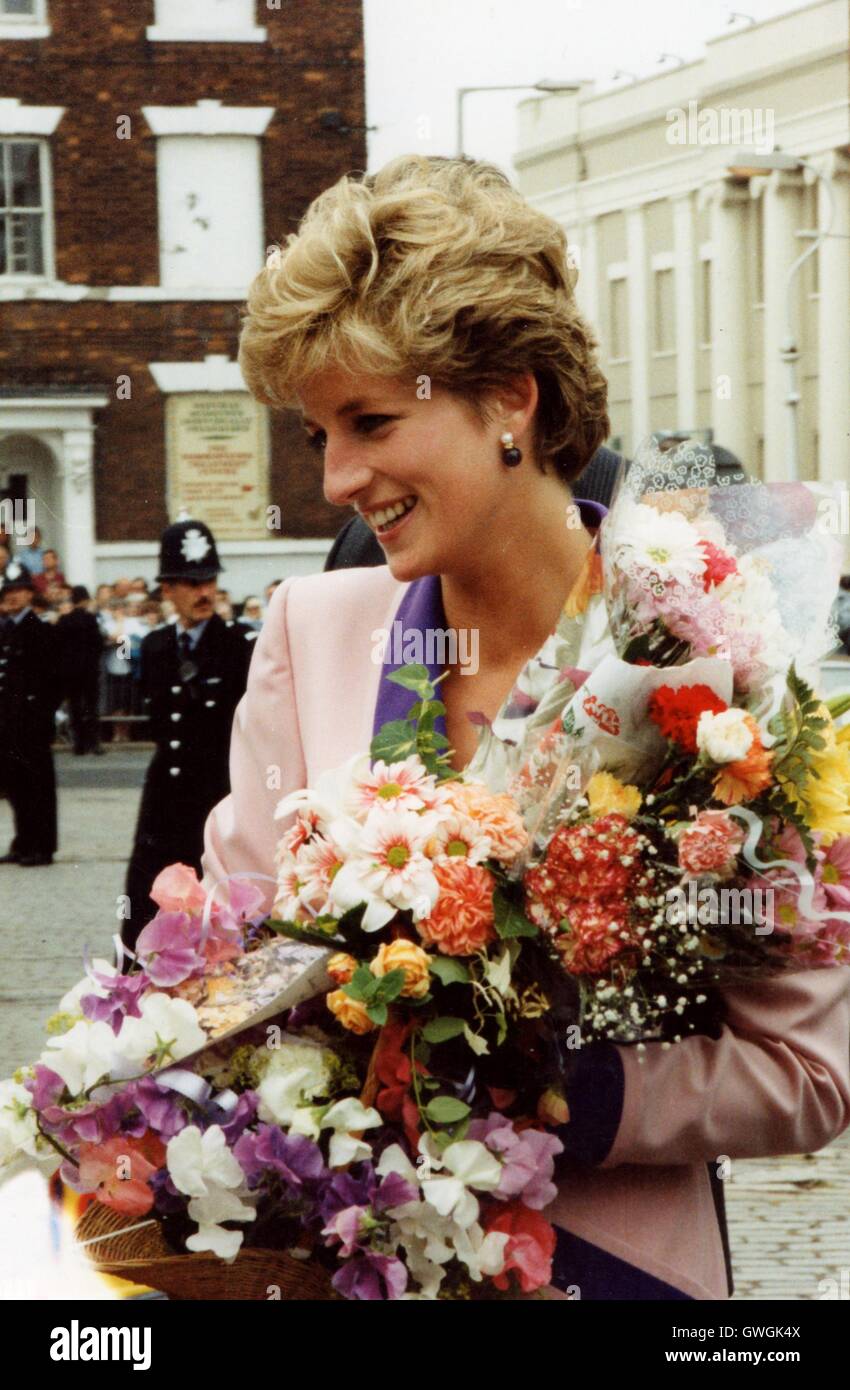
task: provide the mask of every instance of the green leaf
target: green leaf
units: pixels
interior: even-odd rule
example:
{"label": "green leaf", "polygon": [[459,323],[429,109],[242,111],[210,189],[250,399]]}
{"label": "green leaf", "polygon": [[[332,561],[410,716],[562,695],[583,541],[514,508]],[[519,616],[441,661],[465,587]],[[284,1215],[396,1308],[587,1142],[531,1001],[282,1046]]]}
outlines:
{"label": "green leaf", "polygon": [[445,1096],[439,1096],[430,1101],[424,1112],[427,1119],[436,1124],[453,1124],[466,1118],[470,1112],[469,1107],[455,1097]]}
{"label": "green leaf", "polygon": [[337,927],[338,934],[345,936],[347,933],[352,932],[360,928],[366,909],[366,902],[349,909],[341,916],[338,922]]}
{"label": "green leaf", "polygon": [[444,986],[454,983],[468,983],[470,978],[468,968],[459,960],[445,956],[436,956],[429,961],[430,972],[438,978]]}
{"label": "green leaf", "polygon": [[365,1003],[378,997],[380,981],[367,966],[360,964],[355,971],[351,979],[343,988],[344,992],[351,998]]}
{"label": "green leaf", "polygon": [[386,1004],[380,1002],[371,1004],[366,1007],[366,1012],[369,1018],[377,1025],[382,1027],[387,1023],[388,1017],[388,1010]]}
{"label": "green leaf", "polygon": [[397,670],[388,674],[387,679],[407,689],[413,690],[423,698],[428,699],[433,691],[433,687],[429,672],[425,666],[419,663],[408,663]]}
{"label": "green leaf", "polygon": [[464,1036],[470,1048],[477,1056],[489,1054],[489,1046],[486,1040],[480,1034],[475,1034],[467,1024],[464,1024]]}
{"label": "green leaf", "polygon": [[384,976],[377,978],[377,989],[375,993],[375,998],[386,1003],[390,1002],[400,995],[405,984],[406,974],[403,969],[395,969],[387,972]]}
{"label": "green leaf", "polygon": [[372,740],[370,746],[370,755],[373,761],[382,760],[387,763],[401,761],[416,752],[416,731],[406,719],[386,722]]}
{"label": "green leaf", "polygon": [[435,1044],[447,1041],[462,1034],[466,1025],[463,1019],[449,1016],[442,1016],[434,1019],[427,1023],[423,1030],[423,1035],[427,1042]]}
{"label": "green leaf", "polygon": [[493,893],[494,918],[497,934],[502,939],[522,937],[533,937],[539,935],[539,928],[529,920],[523,912],[497,887]]}

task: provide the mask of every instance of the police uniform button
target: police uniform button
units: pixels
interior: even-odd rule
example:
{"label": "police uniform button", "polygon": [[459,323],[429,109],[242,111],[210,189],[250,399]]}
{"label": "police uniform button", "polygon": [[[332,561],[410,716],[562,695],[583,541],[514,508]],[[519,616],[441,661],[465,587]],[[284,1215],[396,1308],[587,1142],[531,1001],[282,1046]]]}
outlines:
{"label": "police uniform button", "polygon": [[178,740],[173,740],[169,742],[170,749],[177,749],[181,746],[181,742]]}
{"label": "police uniform button", "polygon": [[215,700],[207,700],[205,703],[206,707],[213,707],[217,704]]}
{"label": "police uniform button", "polygon": [[171,694],[179,694],[181,690],[181,686],[177,685],[171,687]]}
{"label": "police uniform button", "polygon": [[168,770],[172,776],[176,776],[180,774],[181,769],[178,767],[172,767]]}
{"label": "police uniform button", "polygon": [[171,721],[179,721],[181,718],[181,714],[178,712],[173,712],[171,715]]}

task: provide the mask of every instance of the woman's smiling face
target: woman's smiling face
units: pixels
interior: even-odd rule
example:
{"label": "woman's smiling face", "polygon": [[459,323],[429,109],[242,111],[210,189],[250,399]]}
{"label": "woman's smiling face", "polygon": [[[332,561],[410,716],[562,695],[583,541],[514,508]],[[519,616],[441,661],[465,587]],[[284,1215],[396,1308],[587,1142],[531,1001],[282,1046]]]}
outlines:
{"label": "woman's smiling face", "polygon": [[518,470],[506,469],[501,461],[500,435],[505,428],[517,430],[515,422],[483,424],[458,395],[433,387],[429,398],[419,398],[416,381],[353,374],[330,368],[312,377],[299,392],[304,424],[313,446],[324,455],[324,495],[331,504],[354,507],[377,536],[395,578],[404,582],[429,574],[461,573],[468,570],[497,543],[503,527],[516,519]]}

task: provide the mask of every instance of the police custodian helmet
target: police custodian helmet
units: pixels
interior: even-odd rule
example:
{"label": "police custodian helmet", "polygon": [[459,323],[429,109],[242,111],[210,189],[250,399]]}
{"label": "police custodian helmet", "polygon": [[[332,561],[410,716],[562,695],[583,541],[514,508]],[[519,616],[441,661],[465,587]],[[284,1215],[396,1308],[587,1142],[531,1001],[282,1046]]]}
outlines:
{"label": "police custodian helmet", "polygon": [[215,578],[222,570],[212,532],[206,524],[198,520],[180,519],[165,530],[161,538],[160,557],[160,570],[156,577],[157,581],[193,581],[202,582]]}
{"label": "police custodian helmet", "polygon": [[2,578],[2,585],[0,585],[0,597],[4,597],[6,593],[19,588],[26,588],[34,592],[36,586],[29,570],[21,563],[13,560],[8,566]]}

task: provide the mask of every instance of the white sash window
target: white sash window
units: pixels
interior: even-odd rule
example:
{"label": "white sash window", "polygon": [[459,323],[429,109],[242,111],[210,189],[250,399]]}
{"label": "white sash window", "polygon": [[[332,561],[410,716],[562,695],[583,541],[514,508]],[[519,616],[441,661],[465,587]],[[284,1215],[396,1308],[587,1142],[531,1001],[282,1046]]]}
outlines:
{"label": "white sash window", "polygon": [[255,24],[256,0],[156,0],[155,24],[147,29],[148,40],[171,42],[263,42],[266,37],[266,29]]}

